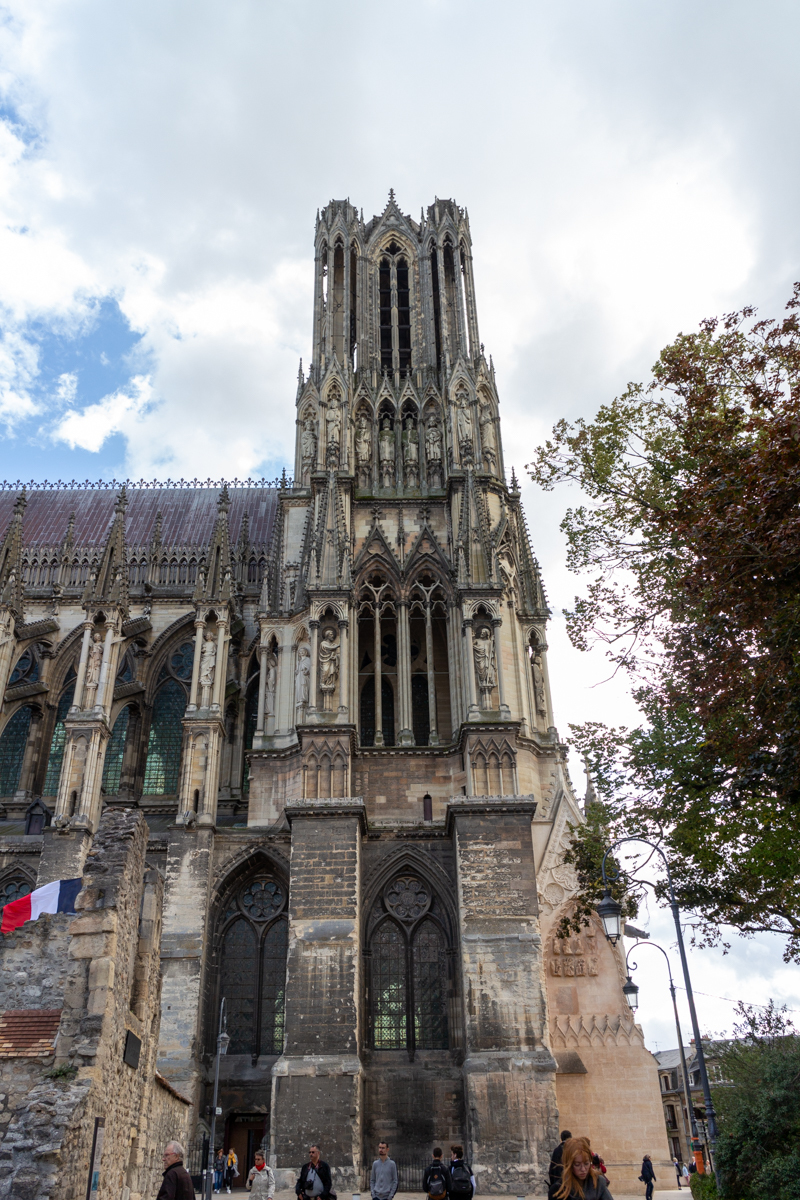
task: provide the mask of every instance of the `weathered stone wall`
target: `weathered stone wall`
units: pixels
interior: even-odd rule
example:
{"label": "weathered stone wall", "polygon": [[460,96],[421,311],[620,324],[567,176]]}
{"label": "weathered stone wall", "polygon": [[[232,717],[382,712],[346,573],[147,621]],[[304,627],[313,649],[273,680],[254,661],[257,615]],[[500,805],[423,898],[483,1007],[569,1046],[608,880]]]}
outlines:
{"label": "weathered stone wall", "polygon": [[[136,1147],[170,1128],[169,1136],[185,1139],[187,1106],[169,1092],[167,1099],[153,1105],[154,1068],[159,1026],[161,879],[145,867],[147,828],[140,812],[120,810],[105,813],[88,856],[75,919],[64,915],[42,918],[17,930],[4,947],[1,991],[5,1010],[45,1006],[62,1008],[54,1057],[28,1076],[33,1086],[15,1105],[0,1150],[0,1195],[27,1200],[82,1200],[86,1190],[96,1118],[105,1122],[99,1191],[118,1195],[130,1176],[142,1193],[157,1182],[149,1165],[136,1163]],[[122,1061],[128,1030],[141,1040],[141,1053],[136,1068]]]}

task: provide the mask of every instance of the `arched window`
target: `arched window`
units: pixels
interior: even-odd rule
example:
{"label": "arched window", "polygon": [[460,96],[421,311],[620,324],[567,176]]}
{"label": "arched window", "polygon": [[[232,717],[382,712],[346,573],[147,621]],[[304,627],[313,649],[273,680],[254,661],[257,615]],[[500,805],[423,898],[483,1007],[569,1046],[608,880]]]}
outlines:
{"label": "arched window", "polygon": [[168,679],[159,689],[154,702],[148,742],[148,752],[144,776],[143,795],[163,794],[169,795],[177,793],[182,739],[182,720],[186,707],[186,694],[182,686],[175,679]]}
{"label": "arched window", "polygon": [[239,886],[226,907],[221,934],[220,993],[226,1000],[228,1032],[231,1038],[229,1054],[274,1055],[282,1052],[284,1029],[286,959],[288,942],[288,929],[285,913],[286,891],[273,876],[261,875]]}
{"label": "arched window", "polygon": [[444,917],[436,898],[420,877],[409,872],[395,877],[376,901],[370,916],[371,932],[369,939],[370,967],[370,1014],[373,1047],[377,1050],[394,1050],[406,1048],[412,1057],[416,1049],[447,1049],[449,1044],[448,1027],[448,982],[447,947]]}
{"label": "arched window", "polygon": [[123,760],[127,737],[130,713],[129,706],[125,706],[119,714],[115,722],[106,752],[102,780],[102,790],[107,795],[117,795],[120,787]]}
{"label": "arched window", "polygon": [[[411,366],[411,316],[409,270],[408,262],[397,242],[391,241],[379,263],[379,305],[381,368],[388,372],[398,369],[405,374]],[[393,302],[396,307],[397,317],[394,325],[392,317]]]}
{"label": "arched window", "polygon": [[56,715],[56,720],[51,741],[43,793],[46,796],[57,796],[60,773],[63,759],[66,738],[65,721],[74,697],[74,672],[70,672],[72,679],[63,691],[59,700]]}
{"label": "arched window", "polygon": [[36,648],[31,646],[27,648],[17,661],[11,673],[8,686],[12,687],[35,682],[39,679],[39,660]]}
{"label": "arched window", "polygon": [[0,882],[0,915],[6,904],[30,894],[34,885],[26,877],[19,875],[12,875],[7,877]]}
{"label": "arched window", "polygon": [[16,711],[7,723],[0,739],[0,795],[9,796],[17,791],[31,724],[32,712],[30,706],[24,706]]}

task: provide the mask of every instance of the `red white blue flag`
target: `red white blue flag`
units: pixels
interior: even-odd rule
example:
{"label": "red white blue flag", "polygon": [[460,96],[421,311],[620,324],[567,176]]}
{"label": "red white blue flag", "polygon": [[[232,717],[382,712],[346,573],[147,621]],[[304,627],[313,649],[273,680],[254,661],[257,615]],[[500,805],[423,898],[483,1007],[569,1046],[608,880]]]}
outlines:
{"label": "red white blue flag", "polygon": [[2,921],[0,932],[9,933],[28,921],[37,919],[41,914],[62,912],[75,913],[75,901],[82,885],[82,878],[53,881],[37,889],[28,895],[7,903],[2,910]]}

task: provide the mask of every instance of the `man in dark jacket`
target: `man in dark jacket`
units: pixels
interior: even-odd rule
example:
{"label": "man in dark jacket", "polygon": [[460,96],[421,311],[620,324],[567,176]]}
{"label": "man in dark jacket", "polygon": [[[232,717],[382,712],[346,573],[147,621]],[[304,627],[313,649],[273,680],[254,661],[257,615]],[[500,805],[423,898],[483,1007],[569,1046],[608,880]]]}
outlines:
{"label": "man in dark jacket", "polygon": [[424,1173],[422,1189],[432,1200],[443,1200],[450,1193],[450,1174],[442,1159],[442,1150],[439,1146],[433,1149],[433,1160]]}
{"label": "man in dark jacket", "polygon": [[320,1197],[325,1200],[332,1196],[332,1179],[329,1165],[321,1159],[319,1146],[313,1143],[309,1149],[309,1161],[302,1168],[295,1190],[298,1197],[315,1198]]}
{"label": "man in dark jacket", "polygon": [[548,1195],[552,1197],[559,1187],[561,1183],[563,1167],[562,1168],[563,1152],[565,1142],[572,1137],[571,1131],[561,1131],[559,1145],[552,1150],[549,1171],[549,1190]]}
{"label": "man in dark jacket", "polygon": [[640,1180],[645,1183],[646,1187],[645,1196],[647,1200],[652,1200],[653,1195],[654,1183],[656,1179],[650,1155],[645,1154],[643,1159]]}
{"label": "man in dark jacket", "polygon": [[183,1166],[184,1148],[176,1141],[169,1141],[166,1146],[162,1156],[164,1166],[163,1181],[156,1200],[195,1200],[194,1188],[192,1182],[191,1177]]}

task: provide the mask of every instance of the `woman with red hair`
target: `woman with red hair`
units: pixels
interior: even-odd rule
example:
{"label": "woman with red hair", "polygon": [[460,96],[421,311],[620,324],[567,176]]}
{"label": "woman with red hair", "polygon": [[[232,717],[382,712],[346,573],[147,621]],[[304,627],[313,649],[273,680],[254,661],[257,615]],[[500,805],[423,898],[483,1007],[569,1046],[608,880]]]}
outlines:
{"label": "woman with red hair", "polygon": [[553,1194],[553,1200],[613,1200],[606,1180],[601,1171],[594,1167],[592,1162],[593,1156],[588,1138],[580,1138],[567,1139],[563,1152],[563,1169],[560,1187]]}

